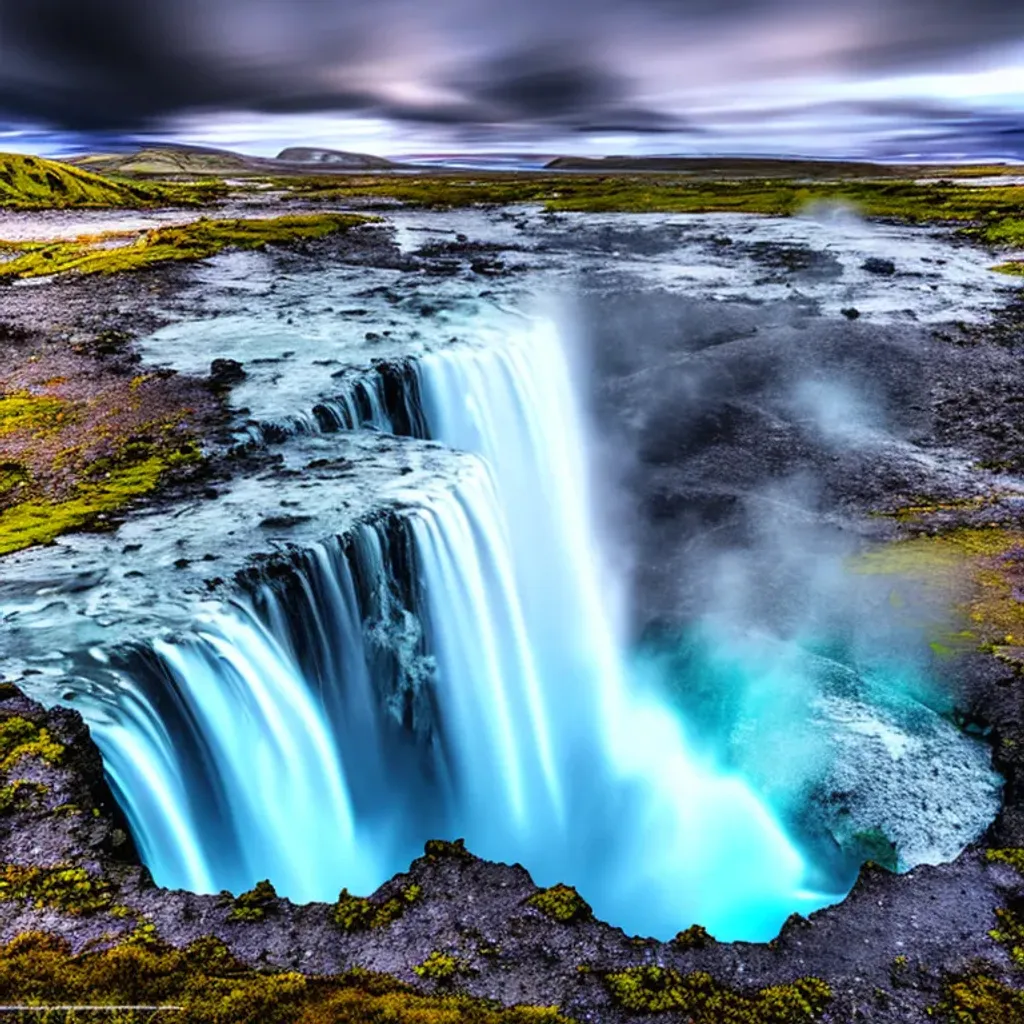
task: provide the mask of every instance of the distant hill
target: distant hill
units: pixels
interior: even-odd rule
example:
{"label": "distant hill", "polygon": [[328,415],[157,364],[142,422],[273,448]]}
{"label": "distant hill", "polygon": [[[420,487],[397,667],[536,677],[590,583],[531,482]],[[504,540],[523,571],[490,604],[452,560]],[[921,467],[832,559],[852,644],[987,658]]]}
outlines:
{"label": "distant hill", "polygon": [[225,177],[265,176],[278,174],[329,173],[333,171],[385,169],[399,166],[376,156],[302,147],[294,147],[283,151],[278,158],[256,157],[214,148],[173,144],[157,144],[118,154],[100,154],[71,158],[70,162],[98,173],[168,178]]}
{"label": "distant hill", "polygon": [[322,148],[302,147],[290,147],[280,151],[276,160],[289,163],[327,165],[331,167],[357,169],[390,168],[397,166],[385,158],[370,155]]}
{"label": "distant hill", "polygon": [[101,173],[165,177],[186,176],[222,176],[251,173],[249,158],[228,151],[195,147],[161,145],[141,148],[127,153],[99,154],[68,158],[70,163]]}
{"label": "distant hill", "polygon": [[74,207],[136,207],[153,205],[168,201],[168,191],[158,186],[132,182],[117,182],[68,164],[32,156],[0,153],[0,206],[16,207],[24,209]]}
{"label": "distant hill", "polygon": [[[601,158],[569,157],[562,156],[545,164],[546,169],[600,172],[662,172],[685,173],[698,177],[713,178],[839,178],[863,177],[879,178],[908,176],[909,167],[865,162],[759,158],[714,158],[646,157],[610,156]],[[916,168],[921,171],[935,169]]]}

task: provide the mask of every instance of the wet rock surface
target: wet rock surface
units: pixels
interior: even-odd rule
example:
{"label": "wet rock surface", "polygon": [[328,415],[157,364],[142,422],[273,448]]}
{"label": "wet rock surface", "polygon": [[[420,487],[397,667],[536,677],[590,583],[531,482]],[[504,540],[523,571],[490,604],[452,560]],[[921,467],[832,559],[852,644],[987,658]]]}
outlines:
{"label": "wet rock surface", "polygon": [[[664,258],[681,252],[695,227],[620,224],[460,214],[451,228],[424,214],[425,233],[404,213],[396,218],[397,233],[315,242],[295,251],[218,259],[211,265],[89,281],[58,281],[0,292],[0,321],[54,343],[111,344],[121,358],[159,362],[231,389],[232,430],[209,440],[218,452],[211,478],[188,491],[192,508],[230,506],[233,489],[262,479],[268,492],[296,484],[294,473],[367,480],[375,461],[382,476],[439,456],[383,438],[348,447],[315,439],[307,450],[238,452],[241,423],[269,423],[331,397],[330,375],[402,353],[427,351],[473,329],[480,309],[515,301],[570,258],[594,271],[589,282],[567,273],[588,347],[593,411],[608,451],[607,469],[622,485],[607,519],[632,552],[635,632],[677,628],[702,612],[721,584],[725,555],[743,555],[745,580],[756,581],[755,622],[780,631],[810,613],[790,598],[805,582],[807,562],[838,564],[866,543],[905,536],[907,526],[885,514],[921,502],[948,505],[944,529],[980,519],[1019,526],[1021,333],[1012,305],[990,325],[989,312],[1012,299],[992,292],[970,324],[952,323],[968,284],[952,283],[946,300],[922,276],[919,310],[890,288],[927,268],[921,260],[968,259],[960,253],[909,252],[899,265],[856,244],[831,249],[811,240],[743,240],[740,219],[719,218],[729,229],[702,228],[701,251],[750,261],[745,285],[676,280],[681,264]],[[1024,878],[976,846],[948,864],[919,867],[900,877],[869,866],[842,904],[790,922],[774,944],[687,945],[638,940],[593,919],[560,924],[527,902],[538,891],[524,868],[485,862],[449,849],[420,859],[371,897],[379,905],[417,885],[422,893],[389,924],[347,934],[327,906],[271,901],[259,920],[237,921],[223,898],[159,890],[142,867],[81,718],[66,709],[44,710],[8,685],[0,694],[0,723],[20,718],[48,731],[64,751],[52,762],[31,752],[7,768],[1,786],[20,781],[40,786],[0,816],[0,861],[20,866],[80,867],[113,887],[100,908],[85,914],[0,894],[0,940],[39,928],[58,931],[80,949],[93,940],[114,941],[148,920],[172,944],[216,934],[248,965],[324,974],[362,965],[428,988],[437,984],[413,972],[435,950],[465,962],[460,988],[507,1003],[558,1005],[581,1022],[668,1018],[627,1014],[610,998],[603,974],[646,965],[710,973],[722,983],[745,991],[816,975],[833,990],[824,1021],[918,1022],[942,1002],[947,979],[978,972],[1020,987],[1006,943],[992,937],[997,911],[1024,900]],[[160,587],[172,571],[197,595],[230,580],[256,550],[248,539],[235,563],[211,537],[176,537],[172,517],[188,506],[165,499],[167,545],[151,558],[152,532],[134,518],[117,538],[118,566],[107,538],[70,538],[61,555],[77,559],[62,600],[85,602],[104,575],[110,588]],[[986,734],[1007,787],[986,847],[1023,847],[1024,684],[1015,666],[972,651],[939,668],[962,716]],[[278,504],[251,502],[259,551],[313,541],[318,518],[281,491]],[[52,571],[54,552],[42,548],[5,563],[6,597]],[[254,352],[243,309],[265,302],[275,320]],[[39,670],[9,663],[8,678],[36,693]],[[859,639],[901,644],[909,634],[896,628]],[[855,598],[870,604],[889,597],[868,582]],[[995,495],[998,502],[979,513],[969,502]],[[853,605],[841,604],[817,620],[847,616]],[[799,565],[779,557],[797,545]],[[319,274],[316,289],[294,279]],[[478,287],[466,314],[468,280]]]}

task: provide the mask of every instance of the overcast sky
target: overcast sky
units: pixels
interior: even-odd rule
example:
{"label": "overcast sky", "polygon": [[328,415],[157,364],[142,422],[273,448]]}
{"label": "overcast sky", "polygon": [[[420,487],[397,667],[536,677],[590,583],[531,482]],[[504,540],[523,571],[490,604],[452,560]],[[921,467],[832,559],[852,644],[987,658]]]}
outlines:
{"label": "overcast sky", "polygon": [[100,146],[117,137],[160,137],[273,153],[282,146],[306,141],[391,155],[414,152],[471,151],[748,153],[765,152],[863,156],[1024,156],[1024,3],[1014,0],[505,0],[0,0],[0,148],[50,149],[68,145]]}

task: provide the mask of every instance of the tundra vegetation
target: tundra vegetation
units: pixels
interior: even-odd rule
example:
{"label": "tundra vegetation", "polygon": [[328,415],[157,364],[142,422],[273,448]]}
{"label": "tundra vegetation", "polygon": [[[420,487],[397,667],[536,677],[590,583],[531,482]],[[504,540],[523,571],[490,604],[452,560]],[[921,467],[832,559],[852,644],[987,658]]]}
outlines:
{"label": "tundra vegetation", "polygon": [[0,253],[8,257],[0,262],[0,281],[30,278],[73,272],[80,274],[111,274],[142,269],[163,263],[206,259],[228,249],[251,250],[321,238],[367,223],[369,218],[349,214],[315,213],[251,219],[201,219],[185,225],[157,228],[140,234],[128,233],[84,236],[72,241],[0,243]]}
{"label": "tundra vegetation", "polygon": [[[24,933],[0,950],[0,1001],[8,1005],[45,1006],[160,1006],[159,1020],[176,1024],[249,1024],[259,1021],[280,1024],[365,1024],[372,1021],[412,1024],[572,1024],[555,1009],[543,1007],[508,1007],[454,992],[428,996],[388,976],[357,969],[339,976],[323,977],[252,970],[235,959],[222,941],[212,937],[200,939],[181,950],[167,945],[150,929],[107,949],[75,954],[68,942],[54,933]],[[102,1018],[124,1024],[137,1024],[154,1019],[152,1011],[113,1010]]]}
{"label": "tundra vegetation", "polygon": [[228,190],[221,182],[212,180],[179,184],[137,181],[125,178],[118,179],[101,176],[68,164],[32,156],[0,153],[0,207],[28,210],[63,208],[138,208],[164,206],[197,206],[223,197]]}

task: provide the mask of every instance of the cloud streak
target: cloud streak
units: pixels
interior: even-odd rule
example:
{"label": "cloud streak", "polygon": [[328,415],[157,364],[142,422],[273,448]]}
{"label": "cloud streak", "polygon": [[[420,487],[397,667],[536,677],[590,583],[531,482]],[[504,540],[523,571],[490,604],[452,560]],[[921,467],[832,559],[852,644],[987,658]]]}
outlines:
{"label": "cloud streak", "polygon": [[[786,0],[526,0],[513,4],[481,0],[232,0],[0,0],[0,118],[79,131],[155,132],[182,119],[225,118],[250,112],[275,116],[325,113],[374,120],[408,134],[456,144],[509,138],[549,142],[581,135],[700,136],[767,109],[765,127],[818,105],[817,116],[838,121],[888,116],[906,126],[952,124],[980,111],[1004,117],[1024,107],[1024,88],[1009,75],[1006,97],[964,99],[942,85],[948,76],[992,67],[1001,58],[1009,71],[1024,69],[1024,7],[997,0],[852,0],[841,6]],[[892,105],[879,115],[878,83],[930,74],[931,83],[888,94]]]}

